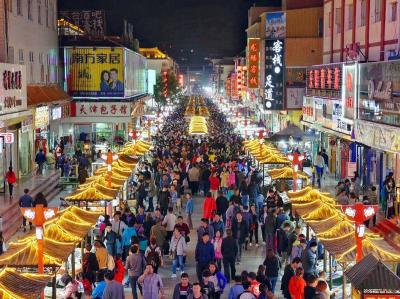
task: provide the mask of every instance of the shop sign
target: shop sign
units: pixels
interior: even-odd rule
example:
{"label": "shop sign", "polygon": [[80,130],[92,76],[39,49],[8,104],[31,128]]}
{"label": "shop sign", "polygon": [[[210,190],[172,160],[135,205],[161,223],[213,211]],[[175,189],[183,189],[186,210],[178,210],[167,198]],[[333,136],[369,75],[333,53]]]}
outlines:
{"label": "shop sign", "polygon": [[8,64],[4,63],[0,63],[0,74],[2,77],[2,82],[0,85],[0,115],[10,113],[17,112],[22,110],[26,110],[27,106],[27,100],[26,77],[25,66],[21,65]]}
{"label": "shop sign", "polygon": [[60,106],[58,107],[52,108],[52,121],[57,120],[62,118],[62,107]]}
{"label": "shop sign", "polygon": [[40,106],[42,107],[37,107],[35,110],[35,128],[44,128],[48,126],[49,122],[49,111],[48,106]]}
{"label": "shop sign", "polygon": [[105,10],[65,10],[60,12],[60,17],[72,22],[76,26],[85,31],[85,34],[90,36],[103,37],[105,34],[106,25],[105,27]]}
{"label": "shop sign", "polygon": [[6,133],[0,133],[0,137],[1,135],[4,139],[4,141],[6,144],[10,144],[14,143],[14,133],[8,132]]}
{"label": "shop sign", "polygon": [[364,63],[359,65],[358,110],[359,108],[358,115],[359,119],[400,127],[400,61],[385,61],[377,63]]}
{"label": "shop sign", "polygon": [[287,86],[286,91],[286,108],[289,109],[301,109],[303,104],[303,97],[305,93],[305,89],[303,88],[288,88]]}
{"label": "shop sign", "polygon": [[248,41],[248,75],[248,88],[259,88],[259,77],[260,69],[259,71],[260,55],[260,39],[258,38],[249,38]]}
{"label": "shop sign", "polygon": [[357,141],[365,144],[371,147],[378,148],[378,149],[392,151],[396,152],[400,151],[400,129],[395,127],[385,125],[381,125],[377,126],[374,122],[368,122],[360,120],[355,121],[354,129],[355,137]]}
{"label": "shop sign", "polygon": [[366,299],[400,299],[400,295],[396,295],[380,294],[364,294],[363,298]]}
{"label": "shop sign", "polygon": [[270,12],[266,14],[266,38],[269,39],[285,39],[286,35],[286,13],[284,12]]}
{"label": "shop sign", "polygon": [[314,99],[311,97],[303,97],[303,120],[309,122],[313,122],[315,121],[314,114]]}
{"label": "shop sign", "polygon": [[22,120],[21,125],[21,129],[22,133],[28,132],[29,131],[33,129],[33,116],[31,115]]}
{"label": "shop sign", "polygon": [[354,119],[355,111],[355,98],[357,94],[357,74],[356,70],[358,65],[355,64],[351,65],[344,65],[343,70],[344,79],[342,84],[343,94],[343,108],[344,112],[343,114],[345,118],[350,119]]}
{"label": "shop sign", "polygon": [[354,172],[358,171],[357,170],[357,163],[355,162],[347,162],[347,176],[350,178],[354,177]]}
{"label": "shop sign", "polygon": [[265,108],[269,110],[283,110],[284,106],[283,104],[284,84],[284,71],[285,67],[284,60],[284,40],[266,40],[265,43],[266,46],[265,51],[266,55],[265,76],[265,89],[264,87]]}
{"label": "shop sign", "polygon": [[130,117],[130,107],[129,103],[123,103],[117,102],[119,103],[102,102],[98,103],[94,102],[76,102],[75,105],[76,113],[72,116],[81,117]]}
{"label": "shop sign", "polygon": [[124,98],[124,48],[98,47],[68,47],[64,48],[65,70],[65,80],[67,83],[67,92],[72,96],[76,98],[84,97],[107,98]]}
{"label": "shop sign", "polygon": [[324,65],[314,66],[307,68],[306,77],[307,86],[306,91],[306,95],[311,96],[316,96],[330,98],[337,98],[341,99],[342,82],[342,78],[343,64],[330,64],[328,65]]}

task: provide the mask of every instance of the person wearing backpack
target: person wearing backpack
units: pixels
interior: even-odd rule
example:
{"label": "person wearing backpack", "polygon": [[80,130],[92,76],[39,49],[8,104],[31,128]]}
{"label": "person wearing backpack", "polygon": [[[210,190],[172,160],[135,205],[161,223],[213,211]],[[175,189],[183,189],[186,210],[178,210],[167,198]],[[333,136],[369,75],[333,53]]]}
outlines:
{"label": "person wearing backpack", "polygon": [[145,265],[145,261],[141,254],[139,252],[139,247],[137,246],[132,246],[130,249],[130,253],[127,259],[125,264],[125,268],[128,272],[129,279],[131,286],[133,299],[137,299],[138,298],[137,291],[137,281],[142,272],[143,269]]}
{"label": "person wearing backpack", "polygon": [[153,235],[150,240],[150,244],[147,248],[144,255],[146,260],[147,264],[151,264],[153,267],[153,273],[157,273],[159,267],[163,266],[163,261],[160,247],[157,244],[156,239]]}

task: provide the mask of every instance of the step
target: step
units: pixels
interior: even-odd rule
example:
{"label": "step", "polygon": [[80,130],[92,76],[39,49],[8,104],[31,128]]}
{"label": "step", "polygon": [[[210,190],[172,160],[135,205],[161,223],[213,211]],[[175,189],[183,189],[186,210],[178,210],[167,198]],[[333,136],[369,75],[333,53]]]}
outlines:
{"label": "step", "polygon": [[383,237],[386,242],[397,250],[400,251],[400,246],[398,240],[399,238],[400,240],[400,234],[396,233],[398,232],[393,231],[391,227],[387,226],[385,222],[381,222],[371,229],[373,232],[378,233]]}

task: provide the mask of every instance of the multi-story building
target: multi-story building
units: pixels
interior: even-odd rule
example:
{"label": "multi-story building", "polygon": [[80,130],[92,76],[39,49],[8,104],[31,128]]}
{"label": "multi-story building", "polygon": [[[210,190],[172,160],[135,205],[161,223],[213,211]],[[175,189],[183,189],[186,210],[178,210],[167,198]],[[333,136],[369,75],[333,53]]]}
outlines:
{"label": "multi-story building", "polygon": [[[2,106],[0,110],[1,132],[13,133],[14,141],[1,155],[0,174],[11,164],[19,176],[30,174],[33,168],[35,152],[40,148],[47,151],[49,143],[49,137],[48,122],[50,117],[48,105],[61,105],[69,101],[69,97],[58,87],[59,78],[58,55],[57,16],[57,0],[8,0],[0,2],[0,62],[9,64],[1,66],[3,78],[7,75],[10,81],[17,80],[17,84],[11,89],[1,93],[4,98]],[[6,89],[5,84],[7,80],[3,80],[2,89]]]}
{"label": "multi-story building", "polygon": [[174,59],[170,57],[156,47],[152,47],[154,48],[140,48],[140,53],[145,57],[146,57],[148,69],[155,70],[157,74],[160,74],[165,71],[172,72],[176,75],[178,75],[179,70],[179,66]]}
{"label": "multi-story building", "polygon": [[230,98],[230,93],[229,96],[226,92],[225,85],[226,87],[226,82],[232,71],[234,71],[235,67],[235,63],[233,59],[234,58],[223,58],[221,59],[212,59],[213,69],[212,82],[213,94],[217,96],[224,96],[228,98]]}

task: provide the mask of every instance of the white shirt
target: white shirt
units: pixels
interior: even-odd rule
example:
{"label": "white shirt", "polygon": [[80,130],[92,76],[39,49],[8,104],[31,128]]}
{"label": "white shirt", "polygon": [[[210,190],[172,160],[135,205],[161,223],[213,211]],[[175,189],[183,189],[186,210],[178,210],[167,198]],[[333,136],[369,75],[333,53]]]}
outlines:
{"label": "white shirt", "polygon": [[166,225],[166,230],[169,231],[173,231],[176,223],[177,217],[172,213],[167,213],[167,214],[164,218],[162,225]]}

